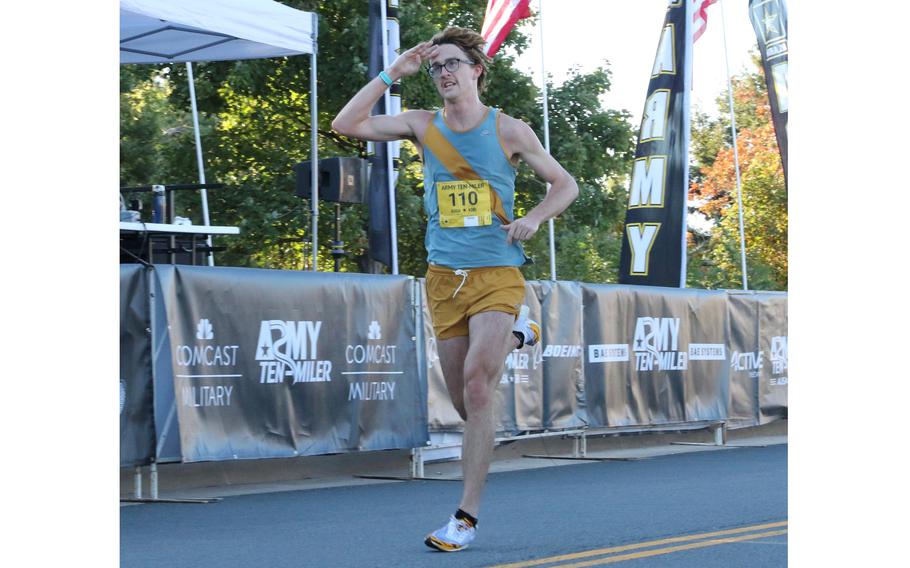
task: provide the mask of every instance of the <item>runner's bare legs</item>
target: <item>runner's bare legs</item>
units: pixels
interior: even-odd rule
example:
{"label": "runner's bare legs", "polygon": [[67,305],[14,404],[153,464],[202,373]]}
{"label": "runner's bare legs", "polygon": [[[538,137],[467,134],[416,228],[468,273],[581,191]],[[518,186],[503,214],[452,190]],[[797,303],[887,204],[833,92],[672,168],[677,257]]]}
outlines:
{"label": "runner's bare legs", "polygon": [[[517,346],[518,341],[511,332],[516,316],[502,312],[483,312],[469,318],[469,338],[456,338],[440,341],[438,345],[440,361],[453,402],[458,410],[462,411],[458,403],[461,398],[466,416],[462,449],[462,459],[464,483],[462,499],[459,508],[476,518],[479,513],[480,499],[492,458],[494,439],[494,395],[507,354]],[[464,347],[464,339],[469,344],[464,359],[457,359]],[[458,374],[459,363],[463,360],[463,372]]]}
{"label": "runner's bare legs", "polygon": [[451,338],[437,340],[437,352],[447,388],[453,405],[463,420],[467,419],[464,403],[464,367],[469,345],[469,338],[464,335]]}

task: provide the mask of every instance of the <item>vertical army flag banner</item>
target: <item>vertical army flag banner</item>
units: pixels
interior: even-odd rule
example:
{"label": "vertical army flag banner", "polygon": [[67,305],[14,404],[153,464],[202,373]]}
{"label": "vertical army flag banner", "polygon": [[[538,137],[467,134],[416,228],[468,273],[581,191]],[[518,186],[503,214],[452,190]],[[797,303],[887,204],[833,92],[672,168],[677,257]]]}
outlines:
{"label": "vertical army flag banner", "polygon": [[685,287],[689,127],[689,102],[691,87],[692,26],[694,7],[693,0],[677,0],[669,2],[652,69],[642,118],[630,184],[620,263],[619,282],[625,284],[676,287]]}
{"label": "vertical army flag banner", "polygon": [[[370,170],[367,202],[369,209],[369,249],[371,258],[388,266],[393,266],[392,240],[398,237],[393,232],[392,216],[396,213],[392,210],[391,193],[397,184],[400,143],[395,141],[382,143],[369,142],[367,147]],[[368,65],[369,78],[376,77],[383,68],[383,33],[386,37],[388,64],[394,63],[400,48],[400,39],[398,17],[398,0],[369,0],[369,41],[370,49]],[[373,108],[373,115],[385,114],[394,115],[401,113],[401,85],[399,80],[390,87],[389,108],[385,108],[385,97],[379,100]],[[382,18],[382,2],[386,2],[386,19]],[[393,167],[390,172],[388,155],[391,154]]]}
{"label": "vertical army flag banner", "polygon": [[784,0],[749,0],[750,19],[756,34],[761,55],[774,127],[779,148],[786,184],[788,167],[788,33],[786,4]]}

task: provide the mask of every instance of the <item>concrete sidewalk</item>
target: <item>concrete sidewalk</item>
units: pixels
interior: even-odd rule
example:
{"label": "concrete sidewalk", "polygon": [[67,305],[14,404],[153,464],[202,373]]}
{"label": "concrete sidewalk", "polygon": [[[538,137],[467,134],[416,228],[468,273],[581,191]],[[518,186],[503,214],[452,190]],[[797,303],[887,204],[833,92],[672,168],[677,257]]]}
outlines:
{"label": "concrete sidewalk", "polygon": [[[410,478],[410,450],[389,450],[320,456],[180,464],[158,464],[158,499],[207,499],[252,494],[400,482],[393,479],[378,479],[374,477]],[[705,429],[668,433],[631,433],[587,438],[587,458],[641,459],[674,454],[711,451],[730,451],[738,446],[761,446],[787,443],[787,420],[779,420],[763,426],[727,431],[727,446],[699,445],[679,445],[692,443],[713,444],[713,435]],[[558,458],[572,456],[574,440],[556,436],[512,441],[497,445],[490,472],[497,472],[565,466],[592,462]],[[451,482],[460,481],[461,469],[460,459],[425,463],[425,478]],[[120,470],[120,497],[124,499],[134,498],[134,467]],[[145,498],[150,496],[149,468],[145,466],[142,470],[142,491]],[[125,502],[120,506],[129,506],[137,504]]]}

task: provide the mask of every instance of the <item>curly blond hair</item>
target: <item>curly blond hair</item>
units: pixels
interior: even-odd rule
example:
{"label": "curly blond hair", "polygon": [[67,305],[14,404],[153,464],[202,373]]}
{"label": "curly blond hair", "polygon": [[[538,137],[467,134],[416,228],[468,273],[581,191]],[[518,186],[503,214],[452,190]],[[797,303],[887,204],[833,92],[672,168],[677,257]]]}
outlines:
{"label": "curly blond hair", "polygon": [[481,66],[482,71],[477,80],[478,93],[482,94],[485,88],[486,78],[488,71],[488,65],[492,60],[484,52],[485,41],[481,35],[470,29],[458,27],[449,27],[433,36],[430,41],[432,45],[452,44],[460,48],[476,64]]}

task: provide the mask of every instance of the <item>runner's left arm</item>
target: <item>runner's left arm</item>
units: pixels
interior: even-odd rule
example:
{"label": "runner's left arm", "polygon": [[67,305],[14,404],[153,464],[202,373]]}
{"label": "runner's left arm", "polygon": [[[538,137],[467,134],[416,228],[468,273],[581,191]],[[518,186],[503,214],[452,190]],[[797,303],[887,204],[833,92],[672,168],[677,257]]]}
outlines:
{"label": "runner's left arm", "polygon": [[537,231],[541,224],[563,212],[578,197],[578,188],[575,180],[543,147],[533,130],[521,120],[510,119],[504,134],[509,147],[515,155],[525,161],[537,175],[551,185],[550,189],[544,199],[525,216],[500,227],[507,232],[507,241],[509,245],[514,240],[524,241],[530,239]]}

